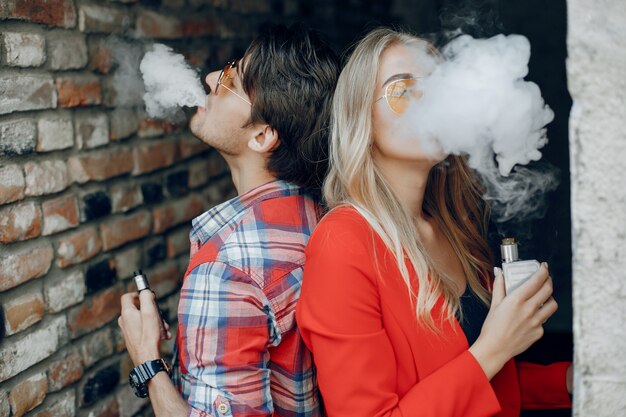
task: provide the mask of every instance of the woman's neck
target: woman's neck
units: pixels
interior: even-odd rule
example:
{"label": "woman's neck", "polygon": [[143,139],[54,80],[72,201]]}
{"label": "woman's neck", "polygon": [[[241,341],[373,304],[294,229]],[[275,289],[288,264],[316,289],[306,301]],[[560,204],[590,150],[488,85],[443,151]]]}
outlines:
{"label": "woman's neck", "polygon": [[379,155],[376,159],[376,164],[384,177],[398,197],[401,203],[407,212],[411,213],[417,223],[426,222],[427,217],[423,210],[423,204],[430,170],[434,164],[423,162],[405,161],[394,159],[389,159]]}

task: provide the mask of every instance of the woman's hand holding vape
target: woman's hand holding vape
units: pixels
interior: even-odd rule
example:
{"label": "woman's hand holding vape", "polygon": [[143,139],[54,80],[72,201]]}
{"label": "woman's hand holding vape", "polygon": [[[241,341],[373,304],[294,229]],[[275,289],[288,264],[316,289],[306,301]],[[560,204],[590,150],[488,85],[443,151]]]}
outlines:
{"label": "woman's hand holding vape", "polygon": [[171,335],[168,324],[162,321],[157,307],[155,294],[149,290],[147,291],[134,292],[124,294],[121,298],[121,315],[118,320],[118,324],[121,328],[128,352],[135,365],[143,363],[149,360],[157,359],[160,357],[159,348],[160,341],[163,337],[160,326],[164,325],[166,332],[166,339],[170,339]]}
{"label": "woman's hand holding vape", "polygon": [[486,375],[490,379],[500,370],[509,359],[528,349],[535,342],[543,336],[543,324],[557,309],[557,302],[552,298],[553,286],[552,280],[549,274],[547,264],[543,263],[538,271],[522,285],[509,295],[505,297],[505,287],[502,272],[498,267],[495,271],[495,278],[490,310],[484,323],[479,338],[469,349],[481,366]]}

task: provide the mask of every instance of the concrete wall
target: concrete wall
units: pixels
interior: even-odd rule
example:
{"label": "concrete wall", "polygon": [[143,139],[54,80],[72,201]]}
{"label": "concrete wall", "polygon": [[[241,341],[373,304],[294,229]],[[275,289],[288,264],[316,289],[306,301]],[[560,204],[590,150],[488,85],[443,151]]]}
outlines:
{"label": "concrete wall", "polygon": [[568,0],[568,84],[573,103],[570,119],[570,140],[572,203],[574,331],[576,372],[574,416],[613,417],[626,415],[626,182],[626,31],[626,3],[622,0]]}

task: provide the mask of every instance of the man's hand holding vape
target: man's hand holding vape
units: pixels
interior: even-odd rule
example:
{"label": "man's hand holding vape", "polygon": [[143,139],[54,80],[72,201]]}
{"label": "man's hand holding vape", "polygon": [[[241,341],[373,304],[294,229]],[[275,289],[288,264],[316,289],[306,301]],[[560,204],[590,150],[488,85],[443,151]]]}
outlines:
{"label": "man's hand holding vape", "polygon": [[167,323],[163,322],[167,333],[162,336],[161,327],[161,317],[157,308],[155,295],[151,290],[124,294],[121,299],[121,315],[118,320],[118,324],[122,330],[125,343],[130,356],[134,364],[138,365],[147,361],[160,358],[159,345],[164,336],[166,340],[172,338]]}
{"label": "man's hand holding vape", "polygon": [[169,327],[162,318],[157,306],[155,294],[151,291],[145,280],[145,286],[141,286],[139,292],[125,293],[121,299],[121,315],[118,320],[129,355],[136,367],[132,370],[129,376],[129,382],[136,395],[140,397],[149,397],[156,417],[186,417],[188,413],[188,405],[172,383],[169,376],[170,369],[166,361],[160,357],[159,345],[161,340],[172,338]]}

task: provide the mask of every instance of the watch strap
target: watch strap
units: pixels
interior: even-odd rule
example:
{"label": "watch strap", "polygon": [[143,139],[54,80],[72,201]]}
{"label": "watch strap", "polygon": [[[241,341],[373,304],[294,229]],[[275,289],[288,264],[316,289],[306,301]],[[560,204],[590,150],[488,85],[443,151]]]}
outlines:
{"label": "watch strap", "polygon": [[169,367],[163,358],[154,360],[148,361],[141,364],[134,369],[136,369],[141,381],[145,383],[156,375],[159,371],[166,371],[169,375]]}
{"label": "watch strap", "polygon": [[170,369],[168,364],[163,358],[158,359],[145,362],[132,369],[129,376],[129,380],[136,396],[144,398],[148,396],[147,382],[155,376],[159,372],[164,371],[170,374]]}

